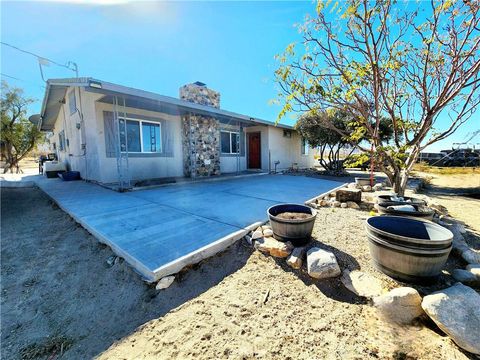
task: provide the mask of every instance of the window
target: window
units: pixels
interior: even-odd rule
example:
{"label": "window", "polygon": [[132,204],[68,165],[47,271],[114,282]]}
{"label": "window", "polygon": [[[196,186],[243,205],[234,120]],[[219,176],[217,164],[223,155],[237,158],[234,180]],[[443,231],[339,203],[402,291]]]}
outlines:
{"label": "window", "polygon": [[240,137],[238,132],[222,131],[221,132],[221,152],[224,154],[237,154],[241,151],[239,151],[239,146],[240,142],[239,141]]}
{"label": "window", "polygon": [[119,118],[120,130],[120,141],[121,151],[129,150],[128,152],[138,153],[142,152],[147,153],[158,153],[162,152],[161,133],[161,124],[147,121],[130,119],[126,119]]}
{"label": "window", "polygon": [[127,142],[128,152],[141,152],[140,133],[140,123],[137,121],[126,120],[126,124]]}
{"label": "window", "polygon": [[304,138],[302,138],[301,153],[303,155],[308,155],[309,147],[308,141]]}
{"label": "window", "polygon": [[61,151],[65,151],[65,133],[63,129],[60,133],[59,131],[59,150]]}
{"label": "window", "polygon": [[75,89],[73,89],[69,94],[69,98],[68,98],[70,114],[71,115],[75,113],[77,109],[76,104],[76,100]]}
{"label": "window", "polygon": [[160,124],[149,123],[143,122],[142,125],[142,134],[143,152],[161,152],[160,129]]}

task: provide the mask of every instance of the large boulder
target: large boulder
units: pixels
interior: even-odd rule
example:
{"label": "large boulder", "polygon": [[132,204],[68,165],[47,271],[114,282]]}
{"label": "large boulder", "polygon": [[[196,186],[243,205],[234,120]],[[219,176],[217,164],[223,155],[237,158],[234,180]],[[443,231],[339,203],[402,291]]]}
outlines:
{"label": "large boulder", "polygon": [[351,201],[359,203],[361,200],[362,193],[361,190],[357,189],[345,188],[343,188],[336,191],[336,195],[335,199],[341,203],[346,203],[347,201]]}
{"label": "large boulder", "polygon": [[475,354],[480,355],[480,295],[471,288],[460,283],[456,283],[454,286],[425,296],[422,302],[422,307],[431,319],[436,323],[438,327],[452,338],[455,343],[465,350]]}
{"label": "large boulder", "polygon": [[337,262],[335,255],[331,252],[316,247],[312,247],[307,253],[307,269],[308,273],[311,277],[319,279],[335,277],[340,275],[341,271]]}
{"label": "large boulder", "polygon": [[468,285],[475,286],[480,286],[480,274],[478,275],[475,274],[475,270],[472,270],[454,269],[451,274],[453,278],[457,281]]}
{"label": "large boulder", "polygon": [[349,290],[359,296],[364,297],[370,298],[378,296],[382,294],[383,290],[382,282],[373,276],[363,272],[357,270],[351,271],[351,272],[347,270],[343,272],[341,280],[344,286]]}
{"label": "large boulder", "polygon": [[272,237],[263,237],[255,241],[255,247],[260,251],[268,254],[272,256],[277,257],[284,258],[290,255],[294,247],[290,242],[281,242],[277,240]]}
{"label": "large boulder", "polygon": [[383,318],[389,321],[400,324],[409,324],[416,318],[423,314],[423,311],[421,305],[422,299],[417,290],[409,287],[399,287],[401,288],[396,288],[385,294],[374,298],[372,304],[376,307]]}

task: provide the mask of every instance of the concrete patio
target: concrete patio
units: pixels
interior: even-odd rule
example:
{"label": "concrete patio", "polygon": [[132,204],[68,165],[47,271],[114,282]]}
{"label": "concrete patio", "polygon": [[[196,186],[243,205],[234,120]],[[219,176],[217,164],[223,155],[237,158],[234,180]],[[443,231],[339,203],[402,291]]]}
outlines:
{"label": "concrete patio", "polygon": [[285,202],[302,203],[307,200],[342,185],[340,182],[300,176],[262,175],[225,180],[165,186],[153,189],[121,193],[110,190],[94,184],[81,181],[64,182],[59,179],[47,179],[41,176],[29,177],[65,211],[102,242],[108,244],[116,254],[124,258],[149,282],[156,281],[164,276],[178,272],[185,266],[199,261],[221,251],[266,220],[266,209],[275,204]]}

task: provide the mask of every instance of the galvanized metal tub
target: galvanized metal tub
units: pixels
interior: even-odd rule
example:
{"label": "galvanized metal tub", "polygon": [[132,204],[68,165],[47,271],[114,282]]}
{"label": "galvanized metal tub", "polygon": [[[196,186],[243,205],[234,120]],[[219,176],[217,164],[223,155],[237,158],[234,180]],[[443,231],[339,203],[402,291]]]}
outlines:
{"label": "galvanized metal tub", "polygon": [[[366,185],[370,186],[370,178],[362,177],[355,177],[355,183],[360,186],[366,186]],[[373,182],[375,184],[376,179],[374,177]]]}
{"label": "galvanized metal tub", "polygon": [[[380,214],[392,215],[397,216],[403,216],[421,219],[428,220],[432,220],[435,213],[434,210],[425,206],[411,203],[400,204],[397,202],[383,202],[382,204],[378,204],[377,208]],[[396,209],[388,209],[389,206],[394,206],[397,205],[409,205],[414,207],[416,211],[408,211]]]}
{"label": "galvanized metal tub", "polygon": [[[306,206],[298,204],[281,204],[270,207],[267,211],[274,238],[280,241],[286,242],[289,241],[295,246],[302,246],[310,241],[317,212],[316,210]],[[301,213],[310,215],[305,219],[286,219],[280,218],[276,215],[287,212]]]}
{"label": "galvanized metal tub", "polygon": [[395,203],[395,205],[426,205],[426,202],[423,200],[418,198],[408,197],[403,197],[404,201],[399,201],[393,200],[390,198],[394,195],[380,195],[378,196],[377,197],[377,202],[379,205],[383,205],[385,203]]}
{"label": "galvanized metal tub", "polygon": [[374,265],[377,269],[392,277],[403,281],[412,282],[428,281],[439,275],[446,262],[452,247],[453,234],[448,230],[434,223],[405,217],[393,216],[378,216],[367,219],[366,224],[366,229],[369,242],[369,247]]}

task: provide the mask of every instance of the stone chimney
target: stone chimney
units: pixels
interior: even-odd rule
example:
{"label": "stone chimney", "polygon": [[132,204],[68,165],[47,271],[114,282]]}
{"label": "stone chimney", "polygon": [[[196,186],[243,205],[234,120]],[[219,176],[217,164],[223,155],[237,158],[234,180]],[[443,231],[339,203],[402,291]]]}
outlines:
{"label": "stone chimney", "polygon": [[[217,119],[211,116],[190,112],[182,114],[182,137],[184,168],[184,176],[193,178],[220,175],[220,136],[219,123]],[[208,89],[204,83],[197,82],[182,86],[179,90],[180,99],[194,103],[219,108],[220,102],[220,94],[214,90]]]}
{"label": "stone chimney", "polygon": [[206,87],[206,84],[197,81],[197,82],[190,84],[185,85],[181,87],[179,92],[181,100],[185,100],[190,102],[213,107],[220,108],[220,93]]}

